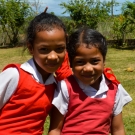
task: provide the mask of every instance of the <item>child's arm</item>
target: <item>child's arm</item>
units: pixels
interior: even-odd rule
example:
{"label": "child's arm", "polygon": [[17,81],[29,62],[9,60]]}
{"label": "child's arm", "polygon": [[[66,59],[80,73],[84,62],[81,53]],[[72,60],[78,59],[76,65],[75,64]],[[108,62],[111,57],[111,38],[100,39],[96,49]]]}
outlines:
{"label": "child's arm", "polygon": [[1,81],[0,90],[0,109],[4,106],[11,96],[12,96],[16,89],[18,84],[19,76],[18,70],[15,68],[7,68],[7,69],[0,73],[0,83]]}
{"label": "child's arm", "polygon": [[113,110],[113,115],[114,115],[112,119],[111,132],[112,135],[124,135],[126,134],[124,128],[124,126],[122,118],[122,113],[123,107],[129,103],[132,99],[128,93],[126,91],[121,84],[118,84],[118,88],[115,99],[115,102]]}
{"label": "child's arm", "polygon": [[68,53],[66,52],[64,60],[62,64],[55,73],[56,74],[56,78],[58,81],[62,80],[66,78],[72,74],[72,70],[71,70],[69,62]]}
{"label": "child's arm", "polygon": [[125,133],[124,126],[122,118],[122,113],[119,114],[113,117],[112,122],[111,131],[111,135],[127,135]]}
{"label": "child's arm", "polygon": [[58,110],[57,108],[53,106],[50,117],[50,126],[48,135],[60,135],[61,134],[61,130],[63,125],[64,117]]}
{"label": "child's arm", "polygon": [[51,111],[50,118],[50,122],[49,135],[60,135],[63,125],[63,122],[66,114],[68,110],[69,99],[69,95],[67,86],[65,80],[61,80],[63,81],[58,82],[57,86],[57,90],[55,90],[55,92],[54,97],[52,102],[53,106],[52,110]]}

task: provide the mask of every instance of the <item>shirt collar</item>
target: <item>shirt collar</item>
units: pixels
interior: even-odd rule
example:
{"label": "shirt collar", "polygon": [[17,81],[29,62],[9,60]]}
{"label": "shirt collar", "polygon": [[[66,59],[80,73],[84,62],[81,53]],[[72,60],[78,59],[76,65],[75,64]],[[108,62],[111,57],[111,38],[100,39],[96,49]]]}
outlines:
{"label": "shirt collar", "polygon": [[94,88],[89,85],[86,85],[84,84],[79,80],[75,77],[81,89],[85,92],[85,91],[89,91],[89,90],[93,92],[93,93],[97,93],[94,95],[97,96],[107,91],[108,91],[109,88],[108,87],[109,81],[106,79],[105,78],[104,74],[102,74],[102,79],[99,86],[99,90],[94,89]]}
{"label": "shirt collar", "polygon": [[38,71],[33,60],[33,58],[32,58],[26,62],[22,64],[20,68],[27,72],[31,74],[36,81],[41,83],[47,85],[51,84],[55,82],[56,84],[56,81],[53,74],[50,74],[50,75],[46,81],[45,83],[44,83],[41,75]]}

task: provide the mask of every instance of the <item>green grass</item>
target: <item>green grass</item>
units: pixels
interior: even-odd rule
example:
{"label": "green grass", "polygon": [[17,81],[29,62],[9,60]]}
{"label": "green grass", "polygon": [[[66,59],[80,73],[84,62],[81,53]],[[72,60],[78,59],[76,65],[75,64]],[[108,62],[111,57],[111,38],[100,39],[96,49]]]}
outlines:
{"label": "green grass", "polygon": [[[128,68],[129,67],[135,69],[135,50],[120,50],[112,48],[109,48],[106,60],[106,67],[111,67],[118,79],[122,84],[127,91],[131,96],[133,100],[131,100],[133,101],[123,108],[123,118],[127,135],[135,135],[135,96],[135,70],[132,72],[128,72],[124,70]],[[31,57],[26,51],[22,56],[22,48],[12,48],[8,49],[0,49],[0,70],[2,70],[4,66],[10,63],[22,63],[29,59]],[[46,135],[48,127],[49,127],[49,118],[47,118],[45,126],[46,131],[45,129],[44,135]]]}
{"label": "green grass", "polygon": [[27,51],[23,53],[23,48],[19,47],[18,48],[14,48],[4,49],[0,49],[0,72],[2,70],[4,66],[10,63],[22,63],[29,59],[31,57],[28,53]]}

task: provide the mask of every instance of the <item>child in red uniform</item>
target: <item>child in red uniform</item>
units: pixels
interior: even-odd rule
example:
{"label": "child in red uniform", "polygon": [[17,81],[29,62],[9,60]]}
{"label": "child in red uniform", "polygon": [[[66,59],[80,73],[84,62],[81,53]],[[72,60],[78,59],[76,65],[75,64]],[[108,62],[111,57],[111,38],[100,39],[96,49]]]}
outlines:
{"label": "child in red uniform", "polygon": [[[0,75],[0,83],[1,81],[0,90],[0,135],[42,135],[43,131],[44,122],[50,110],[52,105],[51,106],[52,99],[54,95],[54,91],[56,87],[56,81],[53,74],[61,65],[64,66],[64,70],[61,70],[62,66],[57,72],[58,78],[59,80],[70,75],[72,73],[68,65],[67,61],[66,46],[67,36],[65,27],[61,20],[57,17],[53,15],[43,12],[34,18],[31,22],[27,30],[27,47],[29,51],[32,56],[32,58],[26,62],[22,64],[10,64],[5,67],[3,71]],[[65,57],[64,63],[62,63]],[[63,73],[66,71],[66,74]]]}
{"label": "child in red uniform", "polygon": [[55,93],[55,96],[53,100],[53,105],[55,106],[52,110],[50,128],[49,135],[107,135],[111,132],[112,135],[125,135],[124,127],[122,119],[122,110],[123,106],[132,100],[129,95],[122,86],[111,73],[107,73],[108,68],[104,70],[106,54],[107,52],[107,47],[105,38],[98,32],[94,30],[87,28],[80,28],[72,34],[69,39],[69,43],[67,45],[67,49],[69,56],[70,64],[73,71],[73,75],[69,76],[68,78],[63,80],[58,83],[58,89]]}

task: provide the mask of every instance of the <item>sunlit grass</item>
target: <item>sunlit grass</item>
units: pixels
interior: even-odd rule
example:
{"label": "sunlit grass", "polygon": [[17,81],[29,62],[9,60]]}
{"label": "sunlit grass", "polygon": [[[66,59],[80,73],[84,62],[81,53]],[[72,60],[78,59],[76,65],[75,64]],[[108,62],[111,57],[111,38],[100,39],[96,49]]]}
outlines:
{"label": "sunlit grass", "polygon": [[[111,48],[109,48],[106,61],[106,66],[112,67],[113,71],[117,77],[117,78],[121,83],[130,95],[131,96],[133,100],[129,104],[124,107],[123,112],[123,118],[125,126],[125,128],[127,135],[135,135],[135,102],[134,98],[135,100],[135,50],[119,50]],[[133,72],[129,72],[124,69],[130,68],[134,69],[134,71]]]}
{"label": "sunlit grass", "polygon": [[24,62],[30,58],[31,57],[28,53],[27,51],[23,52],[23,48],[21,47],[17,47],[19,48],[14,48],[4,49],[0,49],[0,70],[2,70],[4,66],[10,63],[20,63],[20,64]]}

